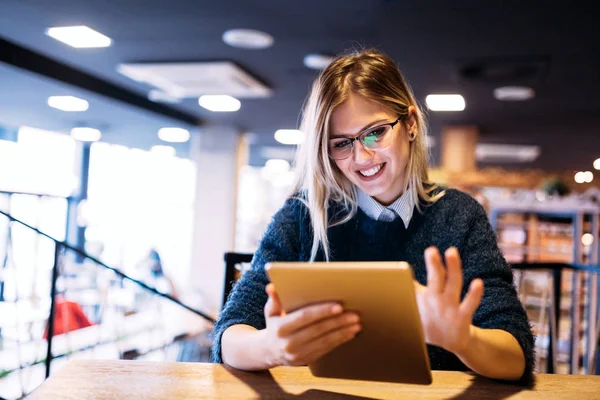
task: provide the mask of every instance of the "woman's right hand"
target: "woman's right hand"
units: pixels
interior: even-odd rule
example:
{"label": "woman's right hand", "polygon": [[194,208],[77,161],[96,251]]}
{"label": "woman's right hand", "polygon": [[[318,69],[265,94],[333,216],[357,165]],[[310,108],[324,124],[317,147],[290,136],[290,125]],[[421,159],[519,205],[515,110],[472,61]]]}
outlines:
{"label": "woman's right hand", "polygon": [[354,338],[361,329],[359,322],[359,317],[356,313],[345,312],[340,304],[331,302],[316,304],[304,307],[288,314],[284,313],[279,299],[273,284],[267,284],[266,291],[269,297],[264,309],[266,324],[265,331],[270,360],[269,364],[273,367],[282,365],[297,366],[311,363],[343,344]]}

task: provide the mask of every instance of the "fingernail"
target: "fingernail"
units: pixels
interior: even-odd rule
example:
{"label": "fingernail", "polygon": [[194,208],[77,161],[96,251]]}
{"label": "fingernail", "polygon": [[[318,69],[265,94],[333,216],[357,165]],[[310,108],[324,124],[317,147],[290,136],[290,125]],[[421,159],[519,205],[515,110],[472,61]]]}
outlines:
{"label": "fingernail", "polygon": [[342,312],[343,310],[342,306],[338,304],[334,304],[336,305],[332,306],[331,311],[334,314],[338,314]]}
{"label": "fingernail", "polygon": [[348,323],[354,323],[359,321],[359,316],[355,314],[351,314],[347,316],[346,319]]}

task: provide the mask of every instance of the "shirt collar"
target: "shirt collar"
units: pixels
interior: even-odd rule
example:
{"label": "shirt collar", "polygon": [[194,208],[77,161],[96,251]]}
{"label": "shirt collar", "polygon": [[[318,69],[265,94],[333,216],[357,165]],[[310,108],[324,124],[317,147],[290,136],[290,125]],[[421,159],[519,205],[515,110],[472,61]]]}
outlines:
{"label": "shirt collar", "polygon": [[356,187],[358,196],[358,207],[371,218],[377,220],[385,210],[386,208],[394,211],[402,220],[407,229],[412,218],[414,209],[414,202],[410,190],[405,191],[395,202],[386,207],[382,205],[373,198],[362,191],[360,188]]}

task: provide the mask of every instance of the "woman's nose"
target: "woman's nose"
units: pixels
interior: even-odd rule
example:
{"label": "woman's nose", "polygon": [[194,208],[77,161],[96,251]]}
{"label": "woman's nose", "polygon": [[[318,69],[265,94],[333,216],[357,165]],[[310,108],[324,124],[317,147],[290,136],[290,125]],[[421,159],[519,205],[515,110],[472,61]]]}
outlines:
{"label": "woman's nose", "polygon": [[373,151],[369,150],[365,146],[358,140],[354,142],[353,151],[354,162],[360,163],[369,160],[373,155]]}

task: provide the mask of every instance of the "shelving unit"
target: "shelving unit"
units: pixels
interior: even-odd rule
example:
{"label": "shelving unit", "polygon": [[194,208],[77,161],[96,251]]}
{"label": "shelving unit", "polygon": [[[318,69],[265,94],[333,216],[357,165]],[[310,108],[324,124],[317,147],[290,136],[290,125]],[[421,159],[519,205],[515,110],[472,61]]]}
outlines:
{"label": "shelving unit", "polygon": [[[547,371],[562,373],[592,373],[593,358],[596,352],[598,333],[598,296],[600,281],[600,274],[593,269],[598,266],[600,248],[598,244],[600,208],[592,204],[583,204],[571,199],[567,201],[552,201],[524,203],[510,202],[495,202],[490,204],[490,221],[498,237],[499,245],[509,263],[518,264],[520,269],[515,272],[515,278],[520,296],[532,321],[537,338],[538,368],[540,372]],[[594,239],[592,244],[584,245],[581,240],[584,233],[590,233]],[[555,289],[559,294],[560,309],[553,299]],[[559,264],[568,264],[568,268],[557,270]],[[553,269],[543,267],[548,263],[555,263]],[[586,267],[595,271],[587,271]]]}

